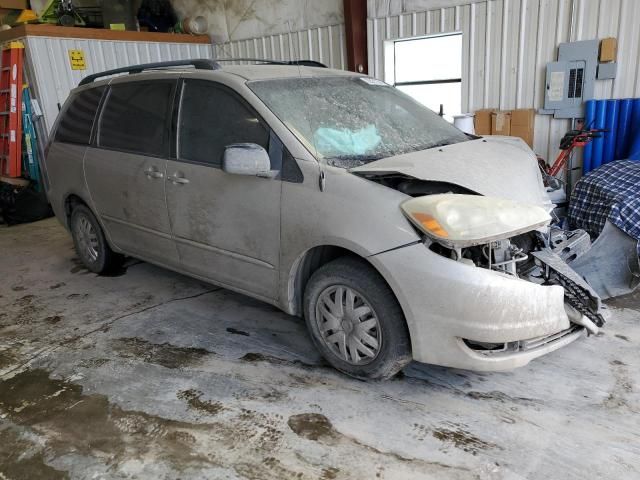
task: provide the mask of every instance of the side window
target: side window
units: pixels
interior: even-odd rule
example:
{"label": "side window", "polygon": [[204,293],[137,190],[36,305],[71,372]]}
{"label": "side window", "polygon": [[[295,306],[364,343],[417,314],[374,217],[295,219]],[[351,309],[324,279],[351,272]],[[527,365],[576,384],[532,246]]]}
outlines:
{"label": "side window", "polygon": [[59,121],[55,137],[55,141],[60,142],[88,145],[90,141],[91,134],[95,116],[99,106],[100,101],[107,86],[105,86],[85,90],[77,94],[71,99],[69,104]]}
{"label": "side window", "polygon": [[269,132],[255,113],[238,97],[225,89],[218,87],[209,81],[201,80],[185,80],[183,88],[179,129],[179,159],[192,161],[220,166],[225,146],[236,143],[255,143],[268,149],[269,137]]}
{"label": "side window", "polygon": [[167,81],[160,81],[123,83],[112,86],[108,95],[101,117],[99,132],[99,146],[148,155],[159,156],[168,156],[170,141],[169,130],[175,81],[171,80]]}

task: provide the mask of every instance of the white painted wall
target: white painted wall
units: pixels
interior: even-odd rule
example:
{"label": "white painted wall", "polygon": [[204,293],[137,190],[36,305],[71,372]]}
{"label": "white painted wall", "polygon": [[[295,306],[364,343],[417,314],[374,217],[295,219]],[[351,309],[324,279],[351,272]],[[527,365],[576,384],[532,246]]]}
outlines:
{"label": "white painted wall", "polygon": [[215,43],[223,43],[288,33],[343,23],[343,13],[342,0],[204,0],[172,0],[172,5],[180,17],[204,16],[209,23],[209,32]]}
{"label": "white painted wall", "polygon": [[191,0],[171,0],[179,17],[205,16],[209,24],[209,33],[212,39],[215,58],[256,58],[286,61],[290,60],[307,59],[319,61],[330,67],[341,69],[346,68],[346,48],[342,0]]}
{"label": "white painted wall", "polygon": [[[596,81],[595,98],[613,98],[640,97],[640,1],[636,0],[368,0],[368,28],[369,72],[379,78],[384,79],[384,44],[386,40],[457,31],[463,32],[463,111],[474,111],[481,108],[542,108],[544,100],[544,81],[546,64],[557,59],[558,43],[614,36],[618,38],[618,72],[616,80]],[[569,121],[553,119],[546,115],[536,115],[535,150],[548,159],[556,159],[560,139],[569,127]]]}

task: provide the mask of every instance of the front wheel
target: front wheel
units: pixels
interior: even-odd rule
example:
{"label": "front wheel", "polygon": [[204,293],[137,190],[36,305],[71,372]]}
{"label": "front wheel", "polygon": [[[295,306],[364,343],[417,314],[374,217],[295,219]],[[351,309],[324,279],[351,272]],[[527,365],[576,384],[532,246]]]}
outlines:
{"label": "front wheel", "polygon": [[343,257],[324,265],[312,275],[305,290],[304,305],[305,320],[314,343],[328,362],[337,369],[349,375],[363,379],[384,379],[392,377],[411,360],[410,339],[404,316],[395,296],[381,276],[367,263],[358,259]]}
{"label": "front wheel", "polygon": [[123,264],[124,257],[111,249],[108,244],[99,223],[91,211],[85,205],[80,205],[74,208],[71,217],[70,226],[75,248],[80,259],[87,269],[98,274],[106,274],[114,271]]}

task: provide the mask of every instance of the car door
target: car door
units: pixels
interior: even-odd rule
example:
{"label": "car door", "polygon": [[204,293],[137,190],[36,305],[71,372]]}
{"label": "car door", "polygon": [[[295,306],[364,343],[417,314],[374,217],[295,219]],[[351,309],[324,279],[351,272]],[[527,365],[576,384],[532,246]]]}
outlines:
{"label": "car door", "polygon": [[181,87],[178,125],[177,160],[167,162],[167,204],[174,237],[184,269],[200,277],[267,299],[275,299],[277,295],[279,251],[280,245],[280,214],[281,184],[278,178],[262,178],[224,173],[221,167],[225,146],[237,143],[255,143],[268,149],[270,131],[257,114],[236,92],[213,81],[198,79],[184,79]]}
{"label": "car door", "polygon": [[179,267],[179,258],[171,233],[165,198],[165,172],[171,146],[171,119],[177,81],[172,78],[155,80],[117,83],[111,86],[104,103],[99,120],[96,140],[85,156],[85,176],[93,204],[112,240],[122,250],[131,255],[165,265]]}

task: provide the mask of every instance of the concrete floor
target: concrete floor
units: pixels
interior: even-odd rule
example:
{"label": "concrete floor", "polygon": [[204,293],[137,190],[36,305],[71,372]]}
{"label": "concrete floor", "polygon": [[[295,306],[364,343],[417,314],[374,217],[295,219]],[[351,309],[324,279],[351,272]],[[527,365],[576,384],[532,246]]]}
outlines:
{"label": "concrete floor", "polygon": [[347,378],[324,366],[311,345],[302,322],[261,303],[140,262],[130,261],[125,275],[110,278],[93,275],[79,265],[67,234],[54,219],[0,231],[0,479],[122,478],[301,479],[428,479],[529,479],[640,478],[640,294],[610,303],[612,317],[600,336],[587,338],[511,373],[480,374],[415,364],[391,382],[366,383]]}

